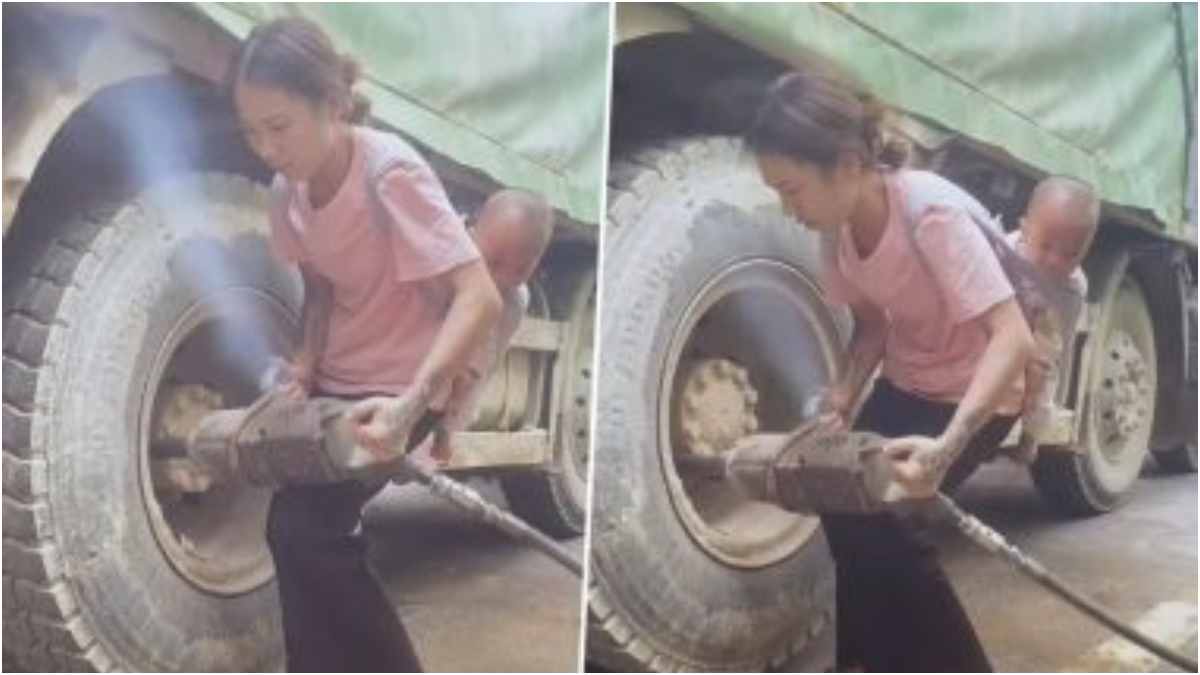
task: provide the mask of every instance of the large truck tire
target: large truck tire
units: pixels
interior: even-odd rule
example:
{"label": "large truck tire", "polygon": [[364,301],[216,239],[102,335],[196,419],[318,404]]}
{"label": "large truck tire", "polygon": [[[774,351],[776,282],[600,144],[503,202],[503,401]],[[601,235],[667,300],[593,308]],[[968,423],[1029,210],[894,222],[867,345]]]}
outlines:
{"label": "large truck tire", "polygon": [[719,484],[679,471],[674,458],[685,452],[718,452],[749,432],[788,430],[803,419],[805,403],[837,374],[846,328],[824,303],[816,283],[816,237],[782,215],[776,198],[762,183],[738,144],[728,139],[706,138],[672,143],[621,164],[608,213],[617,230],[606,233],[593,480],[587,660],[595,666],[615,670],[759,671],[768,668],[825,670],[834,663],[834,570],[819,521],[742,499]]}
{"label": "large truck tire", "polygon": [[557,400],[557,419],[550,423],[555,432],[553,463],[548,470],[504,476],[501,483],[508,504],[516,514],[553,537],[568,538],[583,535],[586,525],[588,501],[587,479],[590,456],[590,419],[596,288],[594,267],[589,265],[580,269],[552,292],[552,304],[563,309],[567,318],[562,350],[555,361],[552,394]]}
{"label": "large truck tire", "polygon": [[1111,292],[1105,294],[1101,312],[1101,324],[1090,352],[1087,392],[1083,405],[1083,418],[1078,450],[1042,452],[1030,471],[1039,493],[1059,511],[1072,516],[1087,516],[1108,512],[1122,503],[1138,478],[1146,458],[1154,421],[1157,366],[1153,324],[1145,295],[1136,278],[1125,270],[1117,270],[1119,277]]}
{"label": "large truck tire", "polygon": [[1164,449],[1155,449],[1154,457],[1159,467],[1167,473],[1196,473],[1198,469],[1197,446],[1197,417],[1195,413],[1197,400],[1197,366],[1196,362],[1197,346],[1197,335],[1196,288],[1194,283],[1189,285],[1186,294],[1185,310],[1187,334],[1186,352],[1189,356],[1185,361],[1186,372],[1183,381],[1183,391],[1178,393],[1178,408],[1188,421],[1183,436],[1186,441]]}
{"label": "large truck tire", "polygon": [[243,405],[256,395],[255,373],[269,352],[281,347],[295,324],[300,290],[296,277],[272,262],[265,243],[265,191],[241,177],[195,174],[162,182],[137,195],[81,213],[50,246],[5,312],[3,359],[3,621],[5,653],[33,671],[246,671],[278,669],[282,664],[282,643],[273,570],[263,533],[269,494],[257,489],[215,486],[205,491],[182,493],[155,480],[151,468],[167,456],[159,433],[171,423],[206,407]]}

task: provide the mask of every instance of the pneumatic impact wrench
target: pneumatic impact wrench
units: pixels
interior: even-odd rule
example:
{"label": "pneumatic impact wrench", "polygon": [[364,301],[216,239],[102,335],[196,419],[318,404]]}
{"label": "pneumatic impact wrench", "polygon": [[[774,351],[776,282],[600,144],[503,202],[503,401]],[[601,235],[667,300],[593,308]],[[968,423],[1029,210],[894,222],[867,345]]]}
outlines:
{"label": "pneumatic impact wrench", "polygon": [[887,439],[872,433],[829,430],[813,420],[786,434],[756,435],[719,456],[681,455],[675,459],[679,470],[694,476],[726,481],[747,498],[770,503],[789,511],[816,514],[866,514],[886,512],[919,514],[946,521],[988,552],[1001,556],[1026,575],[1093,619],[1166,661],[1186,671],[1197,672],[1197,661],[1178,653],[1115,618],[1112,614],[1065,584],[1059,577],[1009,543],[1002,535],[964,511],[943,493],[928,499],[913,499],[893,481],[891,463],[882,450]]}
{"label": "pneumatic impact wrench", "polygon": [[417,481],[436,494],[514,538],[546,554],[575,575],[582,575],[582,565],[569,551],[517,517],[491,503],[470,488],[414,461],[408,453],[428,438],[439,418],[433,413],[425,413],[408,432],[404,450],[387,460],[356,444],[344,414],[353,402],[324,398],[296,401],[270,391],[245,408],[216,410],[200,418],[185,439],[179,439],[189,459],[205,471],[212,482],[245,481],[254,485],[276,489],[290,485],[330,483],[352,480],[384,480],[402,475]]}

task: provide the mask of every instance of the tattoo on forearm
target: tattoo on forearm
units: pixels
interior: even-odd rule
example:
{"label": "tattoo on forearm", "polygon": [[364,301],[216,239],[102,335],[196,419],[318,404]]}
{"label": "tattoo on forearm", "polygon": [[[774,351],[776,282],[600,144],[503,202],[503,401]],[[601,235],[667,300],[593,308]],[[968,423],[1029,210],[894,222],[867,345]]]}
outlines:
{"label": "tattoo on forearm", "polygon": [[413,393],[426,401],[430,400],[436,392],[443,391],[451,380],[447,373],[442,369],[433,369],[425,374],[423,378],[414,384],[415,390]]}
{"label": "tattoo on forearm", "polygon": [[949,450],[941,453],[923,455],[918,457],[918,461],[929,473],[942,473],[948,470],[960,453]]}
{"label": "tattoo on forearm", "polygon": [[879,339],[861,337],[854,341],[849,357],[844,381],[852,387],[851,395],[856,395],[878,365],[882,357],[883,351],[883,342]]}
{"label": "tattoo on forearm", "polygon": [[964,410],[960,407],[947,429],[945,437],[953,457],[957,457],[964,449],[971,439],[986,423],[990,416],[973,409]]}

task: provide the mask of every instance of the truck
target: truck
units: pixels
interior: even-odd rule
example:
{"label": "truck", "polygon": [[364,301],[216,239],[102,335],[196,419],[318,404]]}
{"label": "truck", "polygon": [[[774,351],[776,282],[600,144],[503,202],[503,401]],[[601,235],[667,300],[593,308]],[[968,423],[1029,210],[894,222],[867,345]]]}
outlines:
{"label": "truck", "polygon": [[1100,514],[1121,505],[1149,456],[1164,471],[1196,471],[1196,206],[1195,185],[1196,7],[1184,4],[1118,5],[703,3],[616,4],[607,211],[602,257],[600,333],[601,372],[596,392],[587,648],[589,666],[618,671],[824,671],[835,665],[835,572],[817,520],[748,500],[711,481],[696,480],[678,469],[681,453],[716,454],[754,432],[785,432],[806,418],[806,404],[840,373],[852,319],[823,299],[814,236],[784,214],[740,142],[767,84],[798,67],[833,68],[877,95],[894,110],[891,133],[911,146],[910,165],[935,171],[968,190],[1012,229],[1039,178],[1062,173],[1091,182],[1103,200],[1101,228],[1084,267],[1091,283],[1087,304],[1056,398],[1067,411],[1030,473],[1044,502],[1068,515]]}
{"label": "truck", "polygon": [[222,83],[240,42],[254,25],[285,13],[310,17],[363,67],[362,93],[372,102],[370,125],[400,134],[422,152],[443,181],[455,208],[469,217],[498,187],[522,187],[546,196],[556,211],[555,237],[532,282],[530,308],[502,365],[491,379],[476,424],[456,437],[451,474],[498,478],[513,510],[557,537],[579,536],[585,524],[598,240],[603,180],[610,19],[608,5],[294,5],[266,4],[4,5],[3,173],[3,644],[5,668],[38,671],[247,671],[280,669],[283,652],[273,568],[263,533],[271,493],[241,484],[214,484],[186,470],[161,440],[209,409],[245,405],[259,393],[257,375],[294,340],[302,291],[297,274],[269,254],[266,208],[270,171],[248,150]]}

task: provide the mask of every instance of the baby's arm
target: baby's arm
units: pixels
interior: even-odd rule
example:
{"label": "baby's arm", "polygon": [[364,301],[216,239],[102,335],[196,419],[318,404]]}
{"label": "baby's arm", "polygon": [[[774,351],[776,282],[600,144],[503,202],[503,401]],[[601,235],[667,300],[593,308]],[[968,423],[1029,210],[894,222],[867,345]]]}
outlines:
{"label": "baby's arm", "polygon": [[1022,410],[1023,417],[1027,417],[1032,413],[1036,411],[1043,397],[1047,376],[1051,364],[1039,348],[1032,357],[1027,361],[1025,369],[1025,389]]}
{"label": "baby's arm", "polygon": [[1022,409],[1022,420],[1023,436],[1035,440],[1043,436],[1052,417],[1054,397],[1057,379],[1054,375],[1060,353],[1059,347],[1061,334],[1053,317],[1048,312],[1034,318],[1033,325],[1034,339],[1036,346],[1033,356],[1027,362],[1025,372],[1025,392]]}

